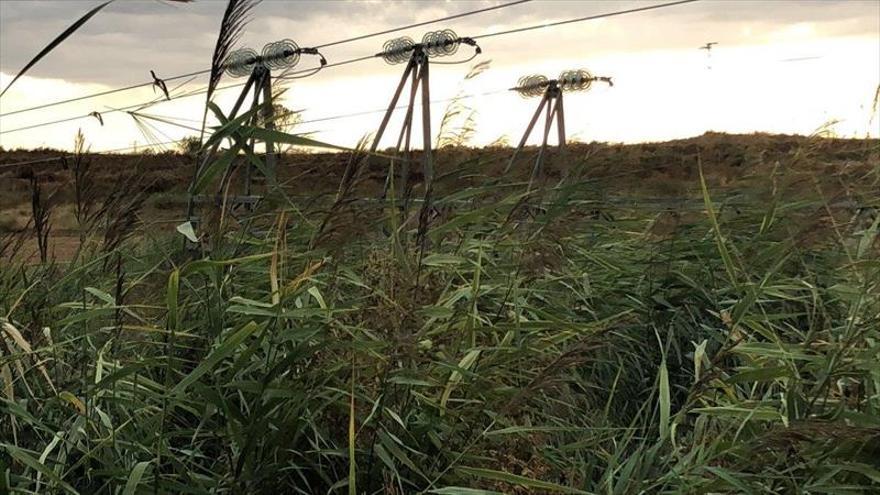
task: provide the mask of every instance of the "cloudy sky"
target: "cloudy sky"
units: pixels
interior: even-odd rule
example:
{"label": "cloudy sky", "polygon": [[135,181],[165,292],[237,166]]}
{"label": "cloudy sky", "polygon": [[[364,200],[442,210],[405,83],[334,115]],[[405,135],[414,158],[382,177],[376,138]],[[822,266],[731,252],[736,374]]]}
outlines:
{"label": "cloudy sky", "polygon": [[[688,137],[708,131],[811,133],[832,121],[835,133],[845,136],[879,135],[880,119],[871,120],[871,105],[880,80],[880,2],[873,0],[704,0],[698,3],[480,40],[483,54],[467,65],[432,65],[431,98],[440,101],[457,95],[492,94],[463,100],[476,114],[475,144],[485,144],[503,137],[517,141],[537,103],[502,90],[513,85],[520,76],[533,73],[553,76],[566,69],[585,68],[597,75],[614,76],[615,85],[565,96],[568,137],[584,141],[638,142]],[[225,1],[199,0],[188,5],[151,0],[119,0],[101,12],[15,84],[0,101],[0,114],[43,103],[151,80],[149,70],[166,77],[208,68]],[[268,42],[289,38],[306,47],[500,3],[495,1],[265,1],[257,7],[240,43],[259,49]],[[131,105],[157,98],[151,87],[136,90],[32,112],[0,116],[0,146],[7,148],[46,146],[69,148],[76,130],[81,127],[95,151],[181,138],[192,131],[160,123],[146,136],[125,112],[106,114],[103,128],[94,117],[12,133],[19,127]],[[383,108],[389,99],[403,69],[375,59],[325,70],[310,78],[291,81],[283,105],[300,111],[305,121]],[[427,30],[449,27],[462,36],[475,36],[512,28],[630,8],[662,1],[537,0],[513,7],[322,49],[330,63],[376,53],[386,39],[405,34],[419,40]],[[55,36],[99,1],[1,0],[0,5],[0,86],[6,86],[21,67]],[[298,130],[335,144],[350,145],[378,126],[382,113],[369,113],[357,117],[303,124]],[[147,112],[187,122],[200,119],[205,97],[195,96],[153,106]],[[474,63],[491,60],[490,68],[475,79],[463,79]],[[218,93],[217,101],[228,109],[237,93],[234,88]],[[435,132],[448,103],[439,102],[431,109]],[[207,82],[202,76],[177,91],[200,89]],[[709,59],[699,45],[718,41]],[[464,47],[450,61],[464,59],[471,53]],[[308,68],[313,62],[304,56],[301,67]]]}

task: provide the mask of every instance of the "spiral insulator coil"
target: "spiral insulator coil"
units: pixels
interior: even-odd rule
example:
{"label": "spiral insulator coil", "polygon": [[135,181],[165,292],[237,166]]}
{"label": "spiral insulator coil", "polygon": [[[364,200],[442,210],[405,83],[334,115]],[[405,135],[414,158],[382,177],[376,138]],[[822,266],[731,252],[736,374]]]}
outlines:
{"label": "spiral insulator coil", "polygon": [[407,62],[416,48],[420,46],[425,55],[429,57],[449,56],[455,54],[463,41],[477,47],[477,53],[481,52],[475,42],[469,38],[459,38],[455,32],[449,29],[429,32],[423,36],[421,43],[417,44],[409,37],[403,37],[390,40],[383,45],[383,51],[378,54],[389,64],[397,64]]}
{"label": "spiral insulator coil", "polygon": [[263,49],[261,57],[264,65],[268,68],[274,70],[290,68],[296,65],[300,59],[300,49],[296,43],[289,39],[283,40],[267,44]]}
{"label": "spiral insulator coil", "polygon": [[461,40],[452,29],[445,29],[444,30],[429,32],[424,35],[422,42],[425,52],[429,57],[444,56],[449,56],[456,53],[461,43]]}
{"label": "spiral insulator coil", "polygon": [[289,39],[279,41],[266,44],[262,50],[262,55],[250,48],[243,48],[233,51],[228,55],[224,64],[224,68],[227,74],[233,77],[244,77],[250,75],[256,67],[263,67],[270,70],[277,70],[291,68],[298,64],[303,53],[321,56],[321,66],[326,65],[326,61],[316,48],[301,48],[293,41]]}
{"label": "spiral insulator coil", "polygon": [[255,50],[248,48],[241,48],[230,53],[227,57],[225,64],[225,69],[228,75],[235,77],[242,77],[250,75],[256,66],[261,63],[261,59]]}
{"label": "spiral insulator coil", "polygon": [[415,46],[415,42],[410,37],[400,37],[385,42],[381,56],[388,64],[396,64],[403,63],[409,60],[412,51]]}
{"label": "spiral insulator coil", "polygon": [[579,70],[570,70],[562,72],[557,79],[559,86],[565,91],[584,91],[589,89],[596,78],[586,70],[581,69]]}
{"label": "spiral insulator coil", "polygon": [[543,95],[550,82],[544,75],[529,75],[519,79],[517,86],[514,90],[518,92],[522,97],[527,98],[541,96]]}

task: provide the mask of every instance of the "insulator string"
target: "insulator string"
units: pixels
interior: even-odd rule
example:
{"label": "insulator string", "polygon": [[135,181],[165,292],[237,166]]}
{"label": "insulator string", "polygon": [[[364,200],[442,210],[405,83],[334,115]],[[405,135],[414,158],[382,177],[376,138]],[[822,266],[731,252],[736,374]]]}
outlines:
{"label": "insulator string", "polygon": [[386,41],[383,46],[383,50],[379,55],[389,64],[400,64],[408,61],[412,52],[416,45],[414,41],[409,37],[400,37]]}
{"label": "insulator string", "polygon": [[561,72],[557,79],[550,80],[546,76],[540,75],[531,75],[525,76],[519,79],[516,87],[510,89],[527,98],[542,96],[548,88],[555,87],[560,90],[568,92],[575,91],[587,91],[592,87],[592,83],[596,81],[601,81],[613,86],[613,83],[610,77],[594,76],[588,71],[584,69],[579,69],[575,70],[568,70]]}
{"label": "insulator string", "polygon": [[418,49],[426,56],[432,58],[455,55],[462,43],[475,47],[475,56],[481,54],[481,49],[471,37],[459,37],[452,29],[442,29],[444,30],[426,32],[420,43],[416,43],[409,37],[400,37],[386,41],[383,46],[383,50],[374,56],[383,58],[389,64],[400,64],[408,61]]}
{"label": "insulator string", "polygon": [[228,55],[224,65],[227,75],[234,77],[246,77],[259,67],[269,70],[280,70],[291,69],[298,64],[303,53],[320,56],[320,69],[327,65],[326,58],[315,48],[300,48],[293,40],[285,39],[280,41],[268,43],[263,48],[261,54],[250,48],[239,48]]}
{"label": "insulator string", "polygon": [[513,90],[517,91],[522,97],[527,98],[535,97],[543,95],[544,92],[549,84],[548,78],[542,75],[528,75],[520,78],[517,85]]}

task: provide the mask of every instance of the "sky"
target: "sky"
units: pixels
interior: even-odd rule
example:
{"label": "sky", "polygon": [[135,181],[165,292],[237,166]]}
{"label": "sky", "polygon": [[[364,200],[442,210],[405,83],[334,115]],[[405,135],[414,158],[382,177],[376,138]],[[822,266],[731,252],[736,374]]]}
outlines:
{"label": "sky", "polygon": [[[481,95],[459,100],[466,108],[446,127],[446,133],[462,127],[464,117],[473,114],[472,145],[518,141],[538,103],[506,90],[525,74],[542,74],[552,78],[566,69],[586,69],[596,75],[613,77],[614,87],[597,84],[589,91],[565,94],[566,129],[569,140],[631,143],[686,138],[707,132],[811,134],[825,128],[842,137],[880,136],[880,116],[872,119],[872,106],[880,81],[880,0],[704,0],[691,4],[478,40],[483,53],[467,64],[436,64],[467,59],[472,49],[463,45],[455,56],[432,59],[430,99],[445,100],[461,95]],[[19,80],[0,100],[0,114],[44,103],[152,80],[150,69],[162,78],[208,68],[225,4],[222,0],[199,0],[185,5],[155,0],[119,0],[103,10]],[[503,3],[489,0],[405,1],[263,1],[254,11],[239,44],[260,50],[266,43],[288,38],[305,47]],[[329,143],[350,146],[379,126],[381,111],[350,118],[319,121],[327,117],[382,109],[388,104],[405,66],[372,59],[324,70],[311,77],[290,81],[281,104],[300,112],[304,123],[292,129]],[[147,134],[124,111],[103,115],[103,127],[94,116],[18,132],[6,131],[43,122],[79,116],[157,99],[150,87],[0,118],[0,146],[6,149],[44,147],[70,149],[80,128],[94,152],[181,138],[194,131],[158,122]],[[407,35],[418,40],[427,31],[449,27],[464,37],[663,2],[659,0],[537,0],[516,6],[322,49],[329,63],[377,53],[387,39]],[[5,87],[22,67],[53,38],[99,1],[0,0],[0,86]],[[198,127],[205,104],[204,95],[154,105],[146,112]],[[432,104],[431,115],[435,145],[448,101]],[[218,92],[214,100],[227,112],[238,95],[236,88]],[[396,138],[403,112],[398,111],[381,145],[389,147]],[[477,62],[488,62],[489,68],[473,79],[464,78]],[[208,76],[200,76],[176,92],[204,87]],[[315,61],[305,55],[297,68],[311,68]],[[717,42],[710,54],[698,48],[708,42]],[[225,76],[220,86],[244,81]],[[530,143],[540,141],[540,132],[534,132]]]}

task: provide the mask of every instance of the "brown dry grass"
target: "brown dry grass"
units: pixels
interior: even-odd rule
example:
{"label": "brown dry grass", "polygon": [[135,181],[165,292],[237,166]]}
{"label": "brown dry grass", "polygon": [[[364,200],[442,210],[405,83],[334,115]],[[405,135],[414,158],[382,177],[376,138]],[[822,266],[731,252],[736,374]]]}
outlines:
{"label": "brown dry grass", "polygon": [[[851,198],[859,194],[857,185],[880,166],[880,141],[762,134],[738,135],[708,133],[698,137],[666,142],[629,145],[601,143],[571,144],[562,152],[553,150],[545,167],[547,182],[552,184],[564,178],[593,180],[606,194],[660,197],[699,197],[698,166],[700,161],[713,190],[736,190],[768,191],[774,169],[779,176],[779,186],[815,195],[818,186],[828,201]],[[0,232],[22,230],[30,218],[29,176],[34,173],[53,199],[53,250],[60,259],[75,251],[77,243],[74,231],[72,173],[58,161],[18,167],[2,167],[7,164],[61,156],[63,152],[48,150],[24,151],[0,151]],[[139,155],[91,155],[97,189],[109,191],[122,177],[135,169],[149,187],[149,198],[141,214],[141,221],[156,222],[158,230],[170,230],[183,215],[186,189],[191,178],[191,159],[182,153]],[[281,156],[278,176],[290,195],[312,198],[332,198],[349,160],[347,154],[327,153],[292,153]],[[478,185],[501,174],[512,150],[501,147],[472,148],[446,147],[436,153],[437,187],[440,194]],[[388,165],[381,160],[373,160],[353,196],[376,197],[381,191]],[[534,150],[528,150],[514,169],[514,179],[527,180]],[[656,225],[656,234],[662,237],[673,233],[678,220],[662,214]],[[421,179],[417,166],[411,175],[418,184]],[[817,212],[816,222],[827,221],[827,215]]]}

